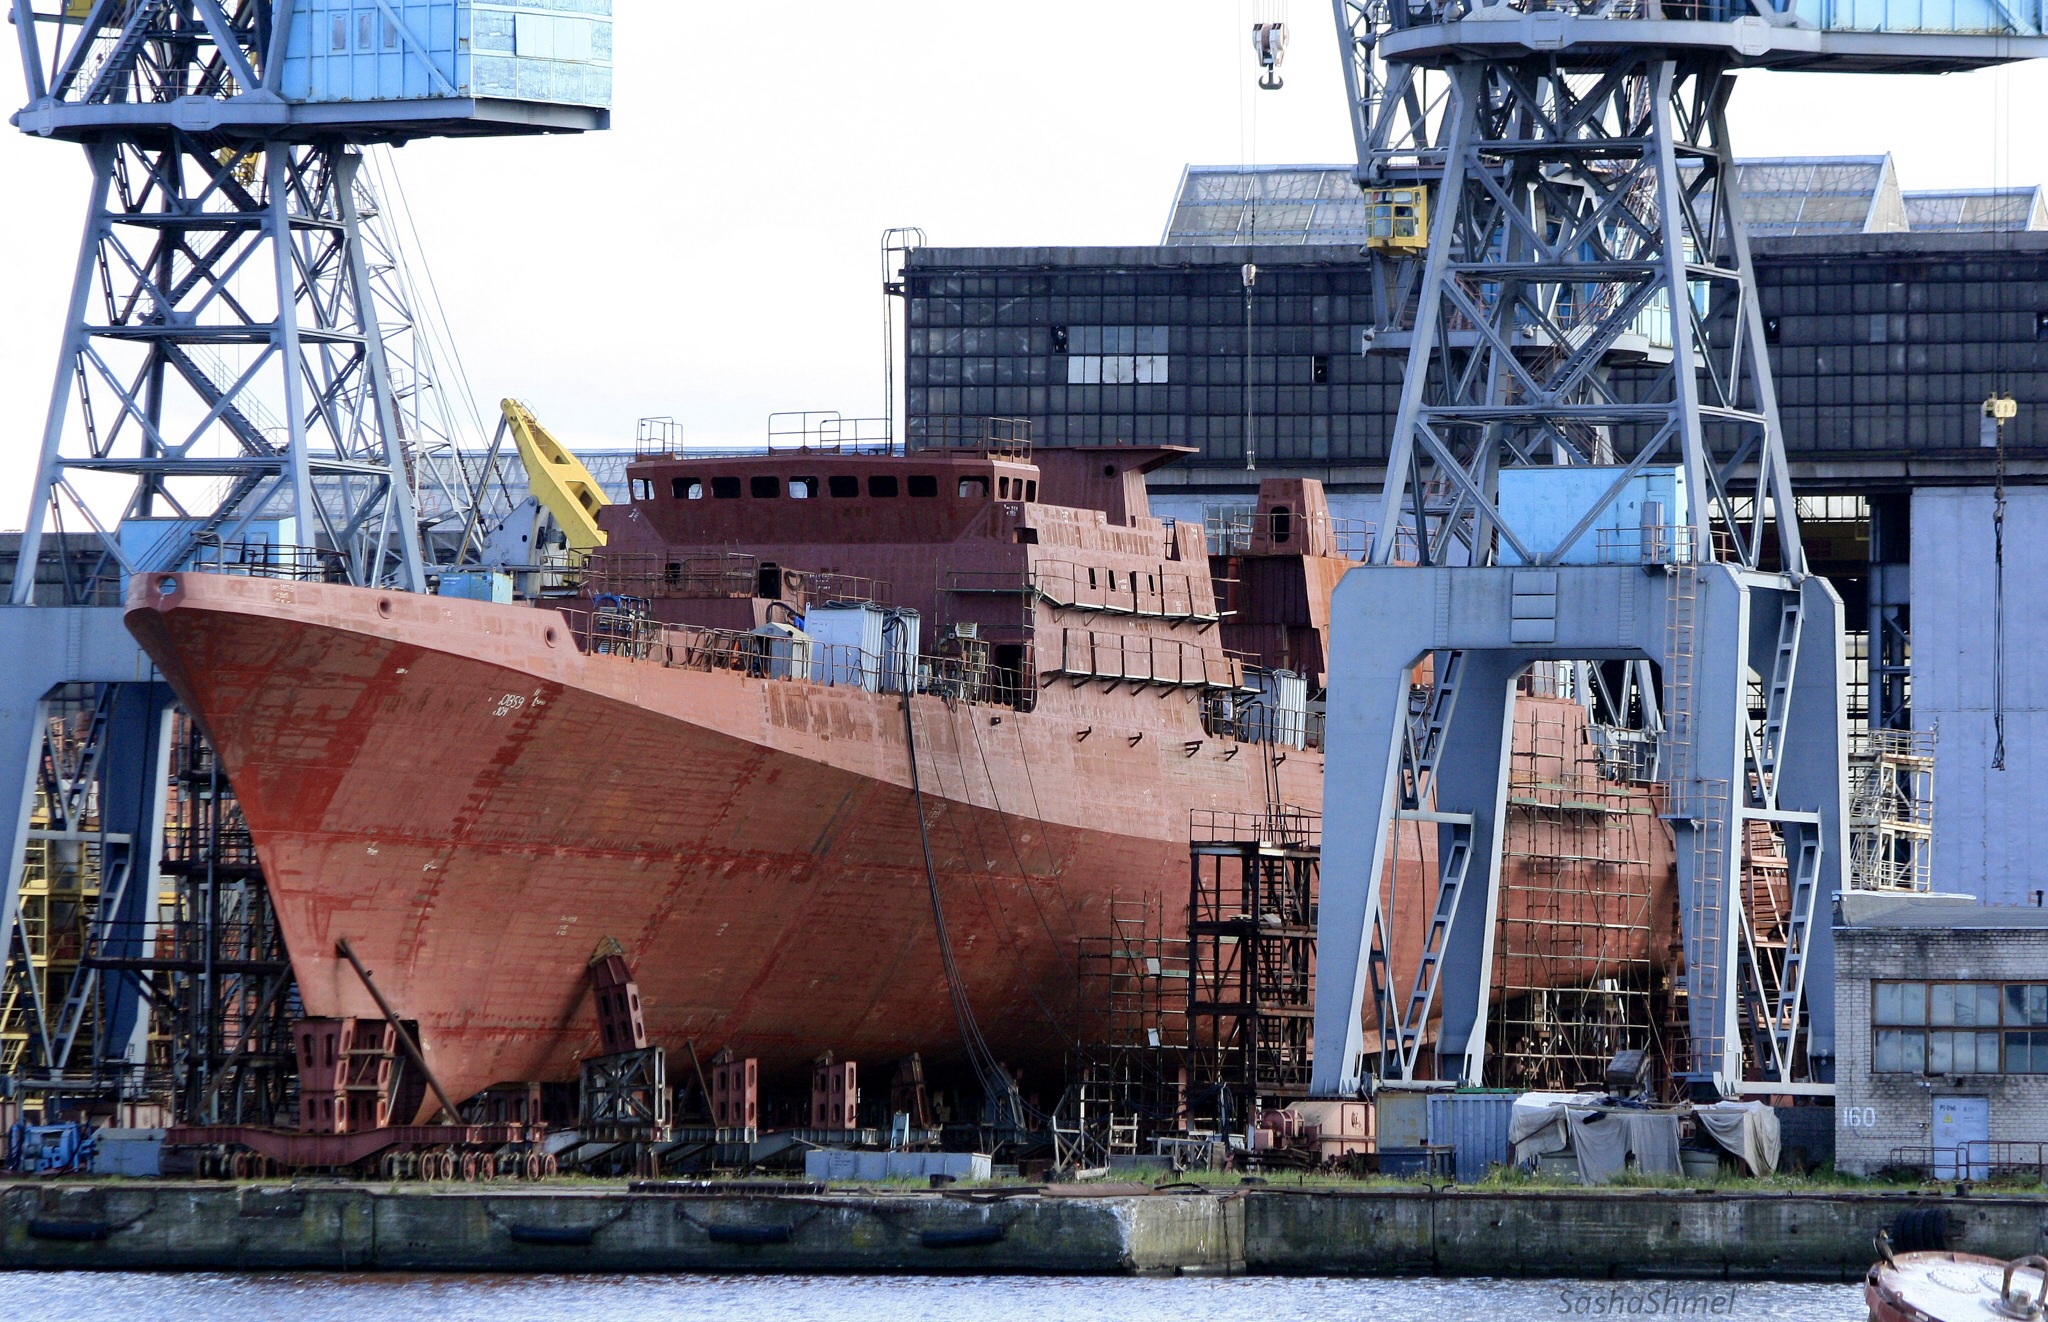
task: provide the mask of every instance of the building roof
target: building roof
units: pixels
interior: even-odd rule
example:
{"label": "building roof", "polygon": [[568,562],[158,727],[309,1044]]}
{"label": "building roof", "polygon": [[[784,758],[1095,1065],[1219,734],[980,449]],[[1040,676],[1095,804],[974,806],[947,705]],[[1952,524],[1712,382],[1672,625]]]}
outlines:
{"label": "building roof", "polygon": [[[1902,193],[1891,156],[1758,158],[1736,162],[1744,221],[1752,238],[1885,233],[2048,229],[2048,206],[2039,187]],[[1165,246],[1362,244],[1366,238],[1363,203],[1348,165],[1189,166],[1185,168],[1161,243]]]}
{"label": "building roof", "polygon": [[2018,187],[1913,191],[1902,194],[1912,231],[1953,232],[1999,232],[2048,230],[2048,198],[2040,185]]}
{"label": "building roof", "polygon": [[2048,929],[2048,907],[1980,904],[1972,895],[1936,893],[1907,894],[1876,892],[1846,892],[1837,898],[1838,927],[1867,929],[1978,930]]}
{"label": "building roof", "polygon": [[1910,229],[1892,158],[1887,155],[1864,157],[1805,157],[1738,160],[1737,173],[1743,221],[1752,236],[1903,232]]}
{"label": "building roof", "polygon": [[1309,165],[1234,167],[1189,165],[1185,169],[1162,242],[1163,246],[1362,244],[1366,238],[1364,205],[1349,166]]}

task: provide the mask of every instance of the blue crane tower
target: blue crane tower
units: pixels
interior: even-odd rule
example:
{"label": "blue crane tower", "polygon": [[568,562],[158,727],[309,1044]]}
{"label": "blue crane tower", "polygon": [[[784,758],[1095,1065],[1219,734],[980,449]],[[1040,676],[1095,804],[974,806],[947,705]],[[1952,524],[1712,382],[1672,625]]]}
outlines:
{"label": "blue crane tower", "polygon": [[[1370,563],[1344,579],[1333,606],[1341,643],[1332,664],[1313,1087],[1320,1096],[1352,1093],[1374,1078],[1485,1078],[1516,683],[1534,665],[1566,664],[1618,719],[1632,712],[1676,844],[1686,1038],[1673,1053],[1673,1074],[1698,1093],[1829,1091],[1835,1046],[1828,899],[1845,885],[1845,671],[1841,600],[1806,567],[1735,180],[1726,105],[1743,68],[1932,75],[2048,54],[2039,3],[1775,0],[1334,0],[1376,275],[1369,351],[1400,355],[1406,366]],[[1381,904],[1393,829],[1404,821],[1436,834],[1435,904],[1419,951],[1390,942]],[[1757,829],[1782,841],[1790,880],[1767,942],[1742,888],[1742,847]],[[1410,675],[1427,660],[1432,682],[1411,706]]]}
{"label": "blue crane tower", "polygon": [[[90,168],[88,202],[20,550],[0,627],[0,965],[13,989],[17,1032],[0,1045],[0,1091],[125,1083],[141,1068],[148,1027],[142,981],[156,972],[189,979],[202,1010],[225,1011],[258,962],[152,960],[170,764],[173,697],[120,626],[120,599],[130,578],[193,564],[421,591],[442,548],[422,538],[418,505],[430,428],[415,407],[421,364],[392,350],[394,322],[410,315],[383,283],[392,238],[372,232],[364,149],[426,138],[579,133],[607,127],[611,89],[611,0],[9,0],[28,100],[11,121],[25,133],[79,145]],[[61,873],[89,913],[81,958],[58,977],[41,963],[54,937],[23,917],[23,892]],[[219,1050],[191,1063],[210,1107],[221,1099]],[[229,922],[217,868],[203,903]]]}

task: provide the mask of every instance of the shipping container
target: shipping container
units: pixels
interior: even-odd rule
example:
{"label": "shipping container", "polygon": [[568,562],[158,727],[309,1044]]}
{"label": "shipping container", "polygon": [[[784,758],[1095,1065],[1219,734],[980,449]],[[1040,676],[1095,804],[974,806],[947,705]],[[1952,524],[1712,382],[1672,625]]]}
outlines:
{"label": "shipping container", "polygon": [[1510,1164],[1510,1118],[1517,1093],[1511,1090],[1462,1090],[1452,1093],[1431,1095],[1428,1100],[1428,1142],[1433,1146],[1448,1146],[1455,1149],[1455,1178],[1459,1184],[1474,1183],[1484,1178],[1491,1166]]}

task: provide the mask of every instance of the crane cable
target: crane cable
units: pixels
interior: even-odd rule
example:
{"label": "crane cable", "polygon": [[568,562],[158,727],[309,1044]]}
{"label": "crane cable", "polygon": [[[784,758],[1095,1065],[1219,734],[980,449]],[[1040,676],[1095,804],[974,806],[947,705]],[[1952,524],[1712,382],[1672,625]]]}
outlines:
{"label": "crane cable", "polygon": [[2004,579],[2004,533],[2006,502],[2005,477],[2006,464],[2005,443],[2005,417],[1994,417],[1996,440],[1996,468],[1993,515],[1994,553],[1992,674],[1994,743],[1990,765],[1993,770],[2006,770],[2004,628],[2005,602]]}
{"label": "crane cable", "polygon": [[920,776],[912,709],[913,684],[906,675],[901,698],[910,781],[917,818],[924,870],[944,973],[956,1021],[972,1067],[989,1106],[996,1110],[995,1123],[1012,1128],[1022,1128],[1022,1104],[1014,1081],[996,1058],[979,1029],[951,943],[932,855]]}
{"label": "crane cable", "polygon": [[[2014,415],[2010,370],[1999,370],[1995,392],[1984,408],[1993,426],[1995,446],[1995,478],[1992,522],[1994,549],[1991,664],[1993,743],[1989,769],[2003,772],[2006,768],[2005,719],[2005,577],[2004,554],[2006,503],[2006,422]],[[2001,67],[1993,71],[1992,168],[1994,190],[2004,190],[2009,180],[2011,144],[2010,120],[2011,112],[2008,69]],[[2008,229],[1993,241],[1994,249],[2009,255],[2014,245]],[[2015,282],[2009,279],[2000,282],[2001,312]]]}

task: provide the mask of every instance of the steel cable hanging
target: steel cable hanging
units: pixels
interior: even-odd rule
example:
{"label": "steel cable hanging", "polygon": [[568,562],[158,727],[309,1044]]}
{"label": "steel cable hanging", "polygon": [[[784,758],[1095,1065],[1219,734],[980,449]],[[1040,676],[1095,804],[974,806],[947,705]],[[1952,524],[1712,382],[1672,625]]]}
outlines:
{"label": "steel cable hanging", "polygon": [[[1007,928],[1010,934],[1012,961],[1021,982],[1054,1033],[1062,1037],[1070,1049],[1079,1048],[1079,1041],[1040,995],[1021,959],[1022,942],[1018,937],[1018,927],[998,898],[992,903],[976,874],[975,894],[993,925]],[[1075,981],[1077,994],[1079,990],[1079,969],[1065,951],[1027,881],[1026,890],[1049,942]],[[1009,833],[1004,811],[990,779],[990,793],[998,821],[1002,826],[1021,881],[1027,877],[1027,871],[1014,839]],[[963,800],[967,797],[968,778],[961,744],[954,729],[953,741]],[[975,845],[984,861],[988,858],[989,848],[980,823],[976,821],[972,825]],[[965,855],[966,831],[955,818],[954,830]],[[981,753],[979,735],[975,734],[977,753]],[[973,713],[968,714],[971,731]],[[982,758],[985,773],[987,765],[984,754]]]}
{"label": "steel cable hanging", "polygon": [[904,677],[902,708],[906,739],[906,751],[925,874],[943,968],[958,1027],[972,1067],[997,1124],[1021,1129],[1023,1106],[1015,1084],[982,1036],[962,979],[950,939],[932,856],[920,775],[912,708],[912,684]]}

